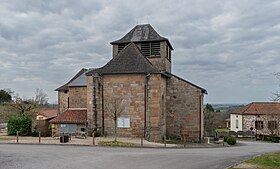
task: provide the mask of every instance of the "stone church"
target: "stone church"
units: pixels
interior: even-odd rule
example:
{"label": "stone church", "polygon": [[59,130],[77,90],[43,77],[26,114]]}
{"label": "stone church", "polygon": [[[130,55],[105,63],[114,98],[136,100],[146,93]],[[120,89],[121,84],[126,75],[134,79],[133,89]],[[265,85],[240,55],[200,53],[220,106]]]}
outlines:
{"label": "stone church", "polygon": [[166,138],[187,138],[188,140],[201,141],[203,134],[203,106],[204,94],[208,94],[206,90],[184,79],[172,74],[171,69],[173,56],[172,55],[173,47],[168,39],[158,34],[150,24],[136,26],[124,36],[121,39],[111,42],[112,48],[112,59],[102,67],[93,69],[81,69],[69,82],[55,90],[58,91],[59,115],[51,121],[53,129],[56,133],[69,132],[84,131],[88,133],[97,132],[110,135],[114,132],[115,122],[112,116],[112,111],[108,107],[116,102],[117,99],[122,101],[117,106],[123,108],[116,120],[117,122],[117,131],[118,135],[132,137],[143,137],[147,140],[154,141],[161,141],[166,134]]}

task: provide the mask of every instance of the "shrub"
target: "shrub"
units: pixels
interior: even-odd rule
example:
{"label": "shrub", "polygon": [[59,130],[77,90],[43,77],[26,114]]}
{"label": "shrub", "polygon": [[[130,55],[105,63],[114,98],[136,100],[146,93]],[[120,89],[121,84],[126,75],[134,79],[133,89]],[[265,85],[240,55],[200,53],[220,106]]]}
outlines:
{"label": "shrub", "polygon": [[224,136],[224,142],[227,142],[228,136]]}
{"label": "shrub", "polygon": [[7,126],[8,128],[8,135],[16,135],[18,130],[19,134],[20,135],[24,135],[22,136],[28,135],[32,134],[31,133],[32,120],[29,117],[25,116],[13,116],[9,118]]}
{"label": "shrub", "polygon": [[236,138],[232,137],[228,137],[226,140],[226,142],[230,145],[235,145],[236,143]]}
{"label": "shrub", "polygon": [[279,143],[279,137],[275,137],[275,136],[271,138],[271,141],[274,143]]}
{"label": "shrub", "polygon": [[39,132],[35,131],[34,130],[31,134],[32,137],[38,137],[39,136]]}

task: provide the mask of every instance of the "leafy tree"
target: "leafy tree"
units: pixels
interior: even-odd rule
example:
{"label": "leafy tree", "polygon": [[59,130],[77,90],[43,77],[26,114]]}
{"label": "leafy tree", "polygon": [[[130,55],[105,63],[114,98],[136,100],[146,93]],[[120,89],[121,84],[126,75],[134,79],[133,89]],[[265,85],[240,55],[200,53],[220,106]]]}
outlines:
{"label": "leafy tree", "polygon": [[206,134],[209,134],[214,131],[214,109],[211,104],[206,104],[206,106],[204,110],[204,127]]}
{"label": "leafy tree", "polygon": [[117,120],[121,113],[123,112],[124,108],[123,103],[123,99],[119,98],[113,98],[112,101],[107,104],[107,106],[106,106],[111,118],[113,119],[114,123],[114,137],[115,137],[114,141],[117,141]]}
{"label": "leafy tree", "polygon": [[12,101],[12,97],[10,92],[4,89],[1,89],[0,92],[0,104],[6,103],[7,102],[11,102]]}
{"label": "leafy tree", "polygon": [[206,105],[206,109],[205,107],[206,111],[211,112],[215,112],[214,107],[213,109],[212,105],[207,103]]}

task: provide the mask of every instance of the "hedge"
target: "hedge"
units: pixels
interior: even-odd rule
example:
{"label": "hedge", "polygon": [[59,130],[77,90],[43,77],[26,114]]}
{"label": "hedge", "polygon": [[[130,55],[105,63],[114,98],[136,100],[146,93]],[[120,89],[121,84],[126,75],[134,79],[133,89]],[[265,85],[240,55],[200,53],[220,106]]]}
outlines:
{"label": "hedge", "polygon": [[19,134],[19,135],[26,136],[26,135],[30,135],[31,133],[32,121],[30,117],[24,116],[13,116],[9,118],[7,126],[8,128],[8,135],[16,135],[18,130]]}

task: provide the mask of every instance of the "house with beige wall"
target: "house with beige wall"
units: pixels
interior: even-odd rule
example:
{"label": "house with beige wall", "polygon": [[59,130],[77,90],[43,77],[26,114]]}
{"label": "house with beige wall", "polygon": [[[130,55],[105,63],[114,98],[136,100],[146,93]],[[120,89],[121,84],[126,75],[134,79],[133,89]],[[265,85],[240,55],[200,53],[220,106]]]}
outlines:
{"label": "house with beige wall", "polygon": [[203,137],[203,106],[204,94],[208,94],[206,90],[176,75],[171,72],[173,47],[168,39],[159,35],[150,24],[136,26],[120,39],[112,42],[112,59],[102,67],[94,69],[83,69],[73,78],[68,83],[57,89],[60,115],[58,117],[69,110],[74,111],[86,110],[86,128],[88,133],[99,132],[102,134],[113,134],[114,130],[114,121],[111,116],[112,112],[107,108],[114,103],[116,99],[121,99],[121,107],[123,109],[117,119],[117,131],[119,135],[131,137],[143,137],[147,140],[154,141],[161,141],[165,135],[168,138],[187,138],[188,140],[201,141]]}

